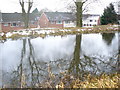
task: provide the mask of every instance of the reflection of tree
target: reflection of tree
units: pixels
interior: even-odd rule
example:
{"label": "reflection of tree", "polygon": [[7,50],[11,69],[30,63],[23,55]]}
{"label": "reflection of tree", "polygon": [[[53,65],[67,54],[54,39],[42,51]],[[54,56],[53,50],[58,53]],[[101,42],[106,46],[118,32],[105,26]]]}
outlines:
{"label": "reflection of tree", "polygon": [[78,75],[80,71],[79,65],[80,63],[80,55],[81,41],[81,35],[76,35],[76,42],[75,46],[73,59],[71,63],[70,64],[69,72],[73,72],[77,74],[75,75]]}
{"label": "reflection of tree", "polygon": [[[115,36],[115,33],[104,33],[103,32],[102,37],[106,42],[109,46],[110,45],[112,41]],[[119,70],[117,71],[120,71],[120,50],[117,52],[119,53],[118,56],[117,63],[117,67],[115,67]],[[119,49],[119,45],[118,45],[118,49]],[[119,40],[118,43],[119,44]],[[119,38],[118,37],[118,39],[119,39]]]}
{"label": "reflection of tree", "polygon": [[109,46],[110,45],[112,41],[113,37],[114,39],[115,33],[102,33],[102,37],[106,42]]}
{"label": "reflection of tree", "polygon": [[118,32],[118,58],[117,62],[119,63],[117,63],[118,67],[118,71],[120,72],[120,32]]}
{"label": "reflection of tree", "polygon": [[[116,69],[115,65],[116,63],[116,59],[115,57],[117,56],[113,56],[109,58],[98,56],[92,56],[86,55],[84,52],[83,55],[82,54],[80,58],[81,48],[81,37],[83,36],[79,35],[76,35],[76,42],[74,51],[74,55],[69,67],[69,72],[70,74],[74,74],[76,76],[83,77],[83,75],[91,73],[92,74],[99,74],[104,72],[108,72],[112,70],[116,71],[114,70]],[[112,38],[114,37],[114,34],[111,34]],[[106,71],[107,70],[109,71]]]}
{"label": "reflection of tree", "polygon": [[[30,41],[30,39],[28,39],[29,47],[30,52],[29,57],[29,61],[31,72],[32,83],[30,84],[34,85],[35,83],[39,83],[39,69],[35,60],[35,59],[34,55],[35,57],[34,53],[34,49]],[[34,70],[33,72],[34,68],[37,72],[36,76],[37,74],[36,78],[37,77],[36,81],[37,79],[37,82],[34,82]]]}
{"label": "reflection of tree", "polygon": [[[25,87],[26,85],[27,80],[25,79],[28,79],[31,84],[31,85],[29,86],[34,87],[36,83],[39,83],[39,74],[40,76],[39,67],[37,65],[34,53],[34,49],[29,38],[28,40],[27,39],[23,39],[23,46],[22,50],[21,57],[20,65],[18,66],[18,70],[17,70],[20,82],[20,87]],[[28,41],[28,45],[29,53],[27,54],[26,45],[27,45],[27,41]],[[27,56],[27,60],[26,57],[26,55]],[[27,63],[29,64],[26,64]]]}
{"label": "reflection of tree", "polygon": [[[18,69],[14,71],[13,72],[13,78],[11,78],[11,82],[10,84],[13,88],[16,82],[17,83],[15,87],[19,87],[17,86],[21,87],[21,88],[30,86],[31,87],[36,87],[36,85],[40,85],[41,82],[40,81],[44,79],[45,80],[49,79],[49,81],[51,77],[49,75],[53,72],[49,71],[48,70],[48,66],[49,68],[48,64],[52,64],[50,65],[50,69],[52,65],[53,69],[55,65],[55,68],[58,64],[53,65],[53,62],[49,62],[47,63],[43,61],[39,60],[35,58],[35,54],[33,46],[30,39],[23,39],[23,45],[21,53],[21,58],[19,66],[18,64]],[[58,60],[59,63],[60,62],[62,60]],[[55,63],[57,63],[56,60]],[[58,67],[57,69],[59,70]],[[14,79],[15,78],[17,79]]]}
{"label": "reflection of tree", "polygon": [[22,80],[23,70],[23,59],[25,55],[26,51],[26,39],[23,39],[23,47],[21,55],[20,68],[20,85],[22,88],[22,82],[21,84]]}
{"label": "reflection of tree", "polygon": [[[22,41],[23,45],[23,47],[21,53],[21,58],[20,63],[17,69],[17,70],[12,71],[12,74],[11,72],[7,74],[9,75],[10,73],[11,77],[9,78],[10,80],[9,79],[10,83],[8,84],[11,84],[7,86],[10,87],[15,87],[13,88],[23,87],[23,73],[24,68],[23,63],[26,52],[26,39],[23,39],[23,43]],[[6,76],[5,75],[5,77],[6,77]],[[25,79],[24,81],[25,82]],[[25,84],[25,83],[24,83],[24,84]]]}

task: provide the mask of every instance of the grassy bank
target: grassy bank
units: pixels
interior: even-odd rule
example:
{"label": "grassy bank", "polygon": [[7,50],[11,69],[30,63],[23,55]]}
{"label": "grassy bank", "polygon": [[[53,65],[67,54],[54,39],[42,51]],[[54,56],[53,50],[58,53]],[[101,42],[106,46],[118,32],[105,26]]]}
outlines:
{"label": "grassy bank", "polygon": [[[106,32],[107,33],[117,31],[119,31],[119,27],[117,26],[107,25],[103,25],[101,26],[87,27],[89,28],[83,27],[79,28],[79,27],[70,28],[66,28],[52,29],[34,29],[36,30],[32,29],[34,30],[29,29],[25,30],[15,31],[4,33],[3,35],[0,35],[0,39],[10,38],[13,39],[24,37],[40,37],[44,38],[48,35],[52,36],[56,36],[60,35],[62,36],[66,35],[81,34],[97,33],[102,33]],[[7,34],[9,33],[9,35]]]}

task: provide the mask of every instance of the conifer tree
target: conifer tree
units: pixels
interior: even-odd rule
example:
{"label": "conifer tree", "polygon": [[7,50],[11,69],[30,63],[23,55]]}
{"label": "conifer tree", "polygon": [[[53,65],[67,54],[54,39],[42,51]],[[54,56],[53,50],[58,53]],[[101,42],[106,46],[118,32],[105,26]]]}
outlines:
{"label": "conifer tree", "polygon": [[117,15],[115,11],[114,7],[112,3],[110,3],[109,7],[105,8],[104,11],[103,15],[101,17],[101,23],[102,25],[113,24],[117,23]]}

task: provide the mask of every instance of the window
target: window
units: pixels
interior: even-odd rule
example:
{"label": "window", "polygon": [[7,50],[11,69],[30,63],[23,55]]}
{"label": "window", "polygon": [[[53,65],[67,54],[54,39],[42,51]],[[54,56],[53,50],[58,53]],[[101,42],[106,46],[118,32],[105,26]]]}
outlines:
{"label": "window", "polygon": [[33,21],[31,21],[31,24],[34,25],[36,23]]}
{"label": "window", "polygon": [[8,23],[4,23],[4,26],[8,26],[9,24]]}
{"label": "window", "polygon": [[23,27],[26,25],[23,23],[23,22],[19,25]]}
{"label": "window", "polygon": [[69,21],[65,21],[66,24],[69,24],[71,22]]}
{"label": "window", "polygon": [[19,25],[16,23],[11,23],[12,28],[13,27],[17,27]]}
{"label": "window", "polygon": [[50,21],[51,24],[55,24],[55,21]]}
{"label": "window", "polygon": [[89,21],[92,22],[92,20]]}
{"label": "window", "polygon": [[86,26],[86,24],[83,25]]}
{"label": "window", "polygon": [[62,21],[56,21],[56,24],[62,24]]}
{"label": "window", "polygon": [[97,20],[94,21],[97,22]]}

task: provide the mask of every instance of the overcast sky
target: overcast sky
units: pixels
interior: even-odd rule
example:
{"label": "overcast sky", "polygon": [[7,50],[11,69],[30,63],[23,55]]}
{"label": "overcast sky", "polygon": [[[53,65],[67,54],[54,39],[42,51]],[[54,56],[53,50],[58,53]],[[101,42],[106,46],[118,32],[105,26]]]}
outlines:
{"label": "overcast sky", "polygon": [[[34,4],[31,11],[36,8],[38,8],[39,11],[44,8],[47,8],[53,11],[64,11],[68,10],[65,8],[74,1],[71,0],[33,0],[34,2]],[[21,12],[21,8],[19,4],[19,0],[0,0],[0,9],[3,13],[10,12],[8,13],[13,12],[11,13],[16,12]],[[98,1],[97,3],[93,3],[89,6],[91,6],[91,10],[88,12],[86,13],[91,13],[102,14],[105,7],[109,5],[109,3],[118,1],[120,0],[98,0]]]}

